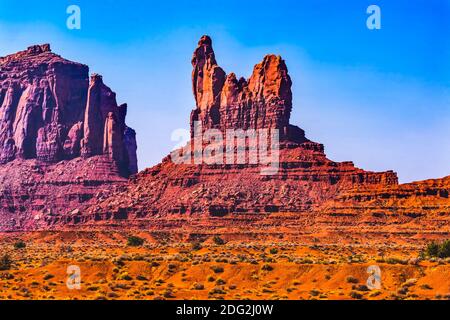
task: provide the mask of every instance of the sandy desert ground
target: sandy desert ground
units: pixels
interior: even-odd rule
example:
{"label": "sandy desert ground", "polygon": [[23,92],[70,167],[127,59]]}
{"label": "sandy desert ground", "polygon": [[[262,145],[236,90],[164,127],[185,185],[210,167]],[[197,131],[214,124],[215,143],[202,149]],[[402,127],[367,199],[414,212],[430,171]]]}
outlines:
{"label": "sandy desert ground", "polygon": [[[149,233],[141,232],[135,234],[146,241],[140,246],[131,246],[126,242],[131,233],[107,232],[40,232],[23,234],[8,233],[0,236],[0,258],[8,256],[12,265],[0,272],[0,299],[143,299],[147,300],[160,299],[287,299],[293,300],[306,299],[450,299],[450,259],[420,259],[421,246],[409,244],[363,245],[328,244],[324,243],[302,244],[286,242],[230,242],[222,244],[216,239],[210,238],[203,242],[168,242],[154,237]],[[381,273],[381,289],[374,289],[367,285],[368,266],[379,266]],[[79,266],[81,280],[80,289],[68,289],[68,266]]]}

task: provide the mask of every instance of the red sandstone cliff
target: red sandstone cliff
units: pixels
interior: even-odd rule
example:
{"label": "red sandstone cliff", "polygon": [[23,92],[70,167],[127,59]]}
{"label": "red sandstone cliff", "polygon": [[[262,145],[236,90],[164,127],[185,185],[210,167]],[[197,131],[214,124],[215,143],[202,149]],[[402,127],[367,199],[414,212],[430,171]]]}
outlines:
{"label": "red sandstone cliff", "polygon": [[[218,129],[222,132],[228,129],[278,129],[280,133],[280,163],[278,173],[262,176],[260,164],[195,164],[193,160],[183,164],[175,164],[171,156],[166,157],[162,163],[137,175],[123,191],[97,204],[86,211],[83,221],[127,221],[135,225],[145,225],[151,228],[170,226],[180,228],[200,224],[205,230],[212,227],[208,219],[221,218],[214,224],[221,225],[230,218],[248,222],[249,216],[264,216],[293,212],[312,218],[321,206],[347,190],[374,190],[397,185],[397,175],[391,171],[379,173],[365,171],[356,167],[350,162],[337,163],[327,159],[322,145],[311,141],[306,138],[303,130],[289,123],[292,106],[291,80],[285,63],[280,57],[268,55],[257,65],[249,79],[237,79],[233,73],[228,75],[218,66],[210,37],[204,36],[200,40],[192,59],[193,71],[192,75],[193,89],[196,105],[190,117],[192,137],[195,141],[194,122],[200,122],[203,133],[208,129]],[[187,155],[206,150],[183,151]],[[229,227],[237,226],[232,223]]]}
{"label": "red sandstone cliff", "polygon": [[51,52],[50,45],[35,45],[23,51],[0,58],[0,229],[27,227],[40,224],[43,213],[65,215],[68,211],[85,207],[94,195],[118,183],[124,183],[126,177],[137,172],[136,144],[134,131],[126,126],[125,121],[127,105],[117,105],[114,92],[103,83],[101,76],[93,74],[89,82],[89,70],[87,66],[67,60]]}
{"label": "red sandstone cliff", "polygon": [[[365,241],[408,240],[420,237],[448,237],[450,222],[449,178],[399,185],[395,172],[369,172],[355,167],[352,162],[334,162],[326,157],[323,146],[306,138],[303,130],[291,124],[289,120],[292,107],[291,80],[285,63],[280,57],[269,55],[256,65],[250,79],[238,78],[232,73],[227,75],[217,64],[210,37],[203,36],[194,52],[192,80],[196,105],[191,114],[192,141],[185,147],[165,158],[161,163],[134,176],[128,182],[120,176],[120,163],[126,164],[129,172],[137,172],[135,132],[124,124],[126,105],[117,106],[114,93],[104,85],[100,76],[93,75],[89,86],[87,82],[87,67],[75,64],[72,71],[63,73],[67,78],[63,90],[50,90],[47,94],[39,93],[48,81],[42,76],[42,85],[30,90],[37,93],[22,99],[21,82],[3,81],[12,75],[1,73],[2,85],[1,98],[2,131],[10,138],[1,137],[3,146],[0,169],[0,230],[58,229],[78,226],[82,228],[142,228],[201,238],[212,233],[221,233],[236,239],[241,237],[301,239],[320,237],[333,241],[347,240],[357,243],[363,234]],[[176,164],[173,158],[177,153],[192,156],[199,153],[207,158],[204,140],[199,149],[189,149],[198,137],[194,135],[196,122],[201,124],[203,134],[208,128],[223,131],[227,129],[276,129],[280,130],[279,165],[277,173],[261,175],[261,163],[196,164],[193,156],[186,163]],[[30,69],[46,57],[60,61],[44,46],[1,59],[2,66],[8,61],[14,66],[14,60],[31,60]],[[39,113],[53,115],[19,122],[14,119],[29,119],[36,108]],[[68,105],[78,106],[67,112],[56,112]],[[29,116],[16,115],[17,108],[29,112]],[[62,100],[67,101],[55,108],[51,101]],[[246,147],[248,160],[251,155],[250,147]]]}
{"label": "red sandstone cliff", "polygon": [[[36,159],[44,162],[53,163],[66,159],[73,159],[81,155],[85,157],[114,153],[116,161],[124,176],[135,173],[136,164],[129,161],[136,161],[136,157],[126,151],[128,144],[123,145],[124,136],[127,128],[125,124],[126,104],[118,106],[114,92],[103,83],[101,76],[93,74],[89,82],[87,66],[66,60],[51,52],[50,45],[33,46],[24,51],[4,57],[0,59],[0,163],[6,163],[15,159]],[[115,123],[113,130],[116,137],[106,153],[104,149],[104,133],[105,123],[110,121],[109,112]]]}
{"label": "red sandstone cliff", "polygon": [[271,128],[280,130],[280,139],[287,140],[298,142],[305,142],[304,131],[289,124],[289,120],[292,107],[292,96],[291,87],[292,83],[285,63],[280,56],[270,55],[265,56],[262,62],[256,65],[251,76],[248,80],[244,78],[237,79],[234,73],[227,74],[217,65],[211,39],[207,36],[203,36],[200,40],[192,58],[193,71],[192,73],[193,91],[197,107],[191,113],[191,127],[193,131],[193,121],[199,121],[202,125],[203,130],[214,128],[222,130],[239,128],[244,130],[251,129]]}

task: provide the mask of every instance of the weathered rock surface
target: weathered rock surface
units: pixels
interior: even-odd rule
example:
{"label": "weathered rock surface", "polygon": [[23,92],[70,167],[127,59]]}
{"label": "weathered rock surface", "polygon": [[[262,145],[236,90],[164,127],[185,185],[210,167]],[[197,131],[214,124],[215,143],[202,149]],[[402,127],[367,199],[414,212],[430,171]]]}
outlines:
{"label": "weathered rock surface", "polygon": [[[81,156],[86,157],[97,155],[108,154],[116,161],[124,176],[136,173],[136,155],[126,153],[123,145],[126,129],[125,120],[127,105],[117,105],[114,92],[104,84],[101,76],[93,74],[89,83],[88,66],[66,60],[50,51],[50,46],[46,44],[33,46],[24,51],[0,58],[0,163],[6,163],[16,159],[36,159],[43,162],[50,163],[71,159]],[[104,132],[106,123],[111,124],[110,112],[114,121],[114,140],[108,142],[109,146],[106,153],[104,147]]]}
{"label": "weathered rock surface", "polygon": [[192,75],[193,91],[197,107],[191,113],[191,131],[193,132],[195,120],[200,122],[204,131],[214,128],[224,131],[228,129],[244,129],[242,130],[268,128],[280,130],[280,139],[298,142],[306,141],[303,130],[289,124],[289,120],[292,107],[292,95],[291,88],[292,82],[285,63],[280,56],[270,55],[265,56],[262,62],[256,65],[251,76],[248,80],[243,78],[237,79],[234,73],[227,74],[217,64],[212,46],[212,40],[207,36],[203,36],[200,40],[192,58],[193,71]]}
{"label": "weathered rock surface", "polygon": [[[307,139],[303,130],[289,122],[292,105],[291,80],[285,63],[280,57],[269,55],[256,65],[250,79],[239,78],[231,73],[227,75],[217,64],[210,37],[204,36],[194,53],[192,81],[196,105],[191,114],[191,143],[168,156],[159,164],[134,176],[128,181],[118,179],[120,170],[110,165],[125,160],[130,172],[137,172],[135,132],[124,124],[126,106],[117,106],[114,93],[103,84],[101,77],[94,75],[88,87],[86,83],[86,109],[63,130],[51,125],[38,136],[43,155],[55,154],[59,144],[49,143],[63,137],[62,154],[69,159],[53,165],[35,160],[11,160],[17,157],[14,135],[4,140],[3,159],[11,159],[0,170],[3,190],[0,199],[0,230],[20,229],[103,228],[109,229],[142,228],[155,231],[155,235],[172,236],[176,239],[202,239],[218,232],[230,240],[257,239],[280,239],[336,242],[347,241],[351,243],[402,242],[419,239],[444,238],[450,236],[450,177],[400,185],[394,171],[371,172],[356,168],[352,162],[334,162],[326,157],[323,145]],[[200,122],[204,134],[209,128],[223,132],[230,129],[279,129],[280,135],[278,172],[262,175],[263,163],[208,164],[207,159],[217,156],[206,152],[209,147],[217,145],[227,151],[219,141],[209,144],[201,140],[200,149],[195,149],[196,127]],[[172,156],[177,154],[189,155],[187,163],[177,163]],[[3,101],[21,100],[5,91]],[[200,152],[203,163],[195,163],[195,156]],[[7,118],[11,114],[2,108],[0,114]],[[66,176],[60,169],[67,166],[71,167]],[[247,159],[251,158],[253,150],[247,147]],[[232,156],[236,156],[237,148],[233,148]],[[88,167],[84,161],[91,161]]]}
{"label": "weathered rock surface", "polygon": [[[292,106],[291,82],[285,63],[280,57],[269,55],[256,65],[251,78],[237,80],[234,74],[227,75],[217,64],[210,39],[203,36],[194,54],[192,79],[196,106],[191,116],[192,141],[198,136],[194,135],[194,121],[201,122],[203,133],[208,129],[248,129],[275,128],[280,130],[279,170],[276,174],[261,175],[261,164],[195,164],[193,160],[184,164],[176,164],[171,156],[166,157],[161,163],[140,173],[130,181],[126,188],[89,208],[84,212],[82,220],[92,226],[129,226],[173,233],[185,233],[195,237],[215,233],[225,234],[230,239],[246,239],[249,235],[262,239],[270,238],[301,239],[305,237],[324,237],[329,241],[337,241],[346,237],[352,242],[354,234],[367,234],[377,241],[382,240],[398,231],[398,238],[407,238],[412,234],[425,234],[437,226],[441,235],[448,235],[450,212],[448,194],[448,178],[399,186],[395,172],[369,172],[355,167],[352,162],[335,162],[326,158],[323,145],[311,141],[306,138],[303,130],[290,124],[289,119]],[[200,152],[204,154],[206,149],[203,142],[202,150],[184,151],[185,154]],[[420,224],[413,212],[421,212],[422,218]],[[377,217],[379,212],[384,212],[382,218]],[[423,227],[429,221],[431,228]]]}
{"label": "weathered rock surface", "polygon": [[[114,92],[103,84],[101,76],[94,74],[89,82],[89,70],[87,66],[67,60],[51,52],[49,45],[36,45],[17,53],[0,58],[0,179],[1,183],[0,204],[0,230],[42,227],[49,216],[61,215],[60,223],[66,220],[68,211],[85,207],[98,194],[115,185],[124,183],[129,175],[137,172],[136,143],[134,131],[125,125],[126,105],[117,105]],[[42,220],[34,218],[44,213],[47,218]]]}
{"label": "weathered rock surface", "polygon": [[64,160],[54,164],[45,163],[35,159],[25,160],[17,159],[0,166],[0,231],[19,231],[40,229],[44,230],[55,227],[62,227],[69,223],[78,223],[84,209],[111,193],[117,188],[124,185],[127,180],[121,176],[118,167],[105,155],[84,159],[80,157],[70,160]]}

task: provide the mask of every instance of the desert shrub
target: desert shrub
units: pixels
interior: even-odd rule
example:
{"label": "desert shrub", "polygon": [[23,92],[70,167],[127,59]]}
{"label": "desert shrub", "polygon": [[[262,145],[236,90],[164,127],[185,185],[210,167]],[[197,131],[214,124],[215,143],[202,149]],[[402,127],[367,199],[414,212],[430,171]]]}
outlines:
{"label": "desert shrub", "polygon": [[272,266],[268,264],[264,264],[261,268],[263,271],[272,271],[273,269],[273,267]]}
{"label": "desert shrub", "polygon": [[427,245],[425,249],[425,254],[429,257],[434,257],[445,258],[450,257],[450,240],[445,240],[440,244],[434,241]]}
{"label": "desert shrub", "polygon": [[101,287],[95,286],[90,286],[86,289],[89,291],[98,291],[100,288]]}
{"label": "desert shrub", "polygon": [[406,260],[405,260],[395,257],[389,257],[385,259],[385,262],[389,264],[400,264],[405,265],[409,262]]}
{"label": "desert shrub", "polygon": [[200,283],[196,283],[193,285],[193,289],[196,290],[204,290],[204,285]]}
{"label": "desert shrub", "polygon": [[121,267],[125,265],[124,259],[121,257],[116,257],[112,259],[112,263],[118,267]]}
{"label": "desert shrub", "polygon": [[405,295],[407,294],[409,290],[408,287],[404,286],[402,287],[396,292],[400,295]]}
{"label": "desert shrub", "polygon": [[316,297],[314,296],[318,296],[320,293],[320,291],[314,289],[310,291],[310,295]]}
{"label": "desert shrub", "polygon": [[45,280],[49,280],[55,277],[53,276],[55,275],[50,274],[46,274],[43,279]]}
{"label": "desert shrub", "polygon": [[355,291],[351,291],[350,293],[350,297],[354,299],[362,299],[363,297],[363,295]]}
{"label": "desert shrub", "polygon": [[202,246],[200,242],[193,242],[191,245],[191,249],[194,251],[198,251],[198,250],[202,249]]}
{"label": "desert shrub", "polygon": [[355,286],[355,290],[360,291],[370,291],[368,287],[365,285],[357,285],[359,286]]}
{"label": "desert shrub", "polygon": [[439,244],[435,242],[431,242],[433,243],[428,244],[425,250],[426,255],[430,257],[437,257],[439,253]]}
{"label": "desert shrub", "polygon": [[440,258],[445,258],[450,257],[450,240],[445,240],[440,246],[439,254],[438,254]]}
{"label": "desert shrub", "polygon": [[207,294],[211,295],[220,294],[218,295],[226,294],[226,292],[222,287],[218,286],[214,288]]}
{"label": "desert shrub", "polygon": [[421,289],[426,290],[431,290],[433,289],[430,285],[426,284],[422,284],[420,287]]}
{"label": "desert shrub", "polygon": [[136,247],[142,246],[144,244],[145,240],[139,237],[135,236],[129,236],[127,241],[127,245],[129,246]]}
{"label": "desert shrub", "polygon": [[218,274],[216,273],[222,273],[224,272],[224,268],[219,266],[212,266],[211,268],[214,272],[214,273]]}
{"label": "desert shrub", "polygon": [[225,241],[219,236],[214,236],[213,240],[216,245],[224,245],[225,243]]}
{"label": "desert shrub", "polygon": [[130,281],[132,280],[132,277],[127,273],[123,273],[120,277],[119,279],[121,280]]}
{"label": "desert shrub", "polygon": [[378,290],[372,292],[368,295],[371,297],[376,297],[382,294],[382,292]]}
{"label": "desert shrub", "polygon": [[170,289],[166,289],[163,294],[164,298],[173,298],[175,297],[173,291]]}
{"label": "desert shrub", "polygon": [[415,284],[416,286],[417,280],[418,279],[412,278],[407,280],[403,283],[403,286],[410,287],[414,286]]}
{"label": "desert shrub", "polygon": [[3,270],[8,270],[10,269],[12,265],[12,261],[9,255],[7,254],[6,254],[1,257],[0,258],[0,270],[5,271]]}
{"label": "desert shrub", "polygon": [[14,243],[14,248],[17,249],[22,249],[26,247],[26,243],[23,241],[21,240]]}
{"label": "desert shrub", "polygon": [[117,293],[113,292],[109,292],[107,295],[108,298],[113,298],[111,299],[118,298],[119,298],[119,295]]}
{"label": "desert shrub", "polygon": [[359,282],[359,280],[354,277],[350,276],[349,275],[346,279],[347,284],[348,283],[352,283],[355,284]]}

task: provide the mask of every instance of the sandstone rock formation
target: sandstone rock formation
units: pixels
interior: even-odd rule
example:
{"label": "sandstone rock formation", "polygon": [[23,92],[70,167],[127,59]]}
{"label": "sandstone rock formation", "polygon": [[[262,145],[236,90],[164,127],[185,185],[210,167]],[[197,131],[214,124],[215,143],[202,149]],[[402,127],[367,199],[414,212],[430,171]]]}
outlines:
{"label": "sandstone rock formation", "polygon": [[89,70],[87,66],[66,60],[50,51],[50,45],[34,45],[23,51],[0,58],[0,230],[10,229],[31,228],[42,225],[43,220],[35,217],[59,215],[67,219],[69,210],[85,208],[96,195],[113,189],[114,185],[125,183],[126,177],[137,172],[136,143],[134,131],[125,125],[126,105],[117,105],[115,94],[103,82],[101,76],[94,74],[89,82]]}
{"label": "sandstone rock formation", "polygon": [[204,131],[213,128],[222,130],[239,128],[245,130],[252,129],[271,128],[280,130],[280,139],[301,142],[305,141],[303,130],[289,124],[289,120],[292,107],[292,96],[291,87],[292,83],[285,63],[280,56],[270,55],[265,56],[263,61],[255,66],[251,77],[247,80],[243,78],[237,79],[234,73],[227,74],[217,64],[210,37],[204,35],[200,40],[192,58],[193,71],[192,75],[193,91],[197,107],[191,113],[191,132],[193,132],[194,121],[200,122]]}
{"label": "sandstone rock formation", "polygon": [[[2,68],[0,78],[2,82],[0,111],[2,139],[0,174],[0,230],[45,229],[140,228],[153,231],[155,237],[161,235],[198,241],[218,232],[229,239],[284,239],[300,241],[347,241],[355,244],[393,241],[402,242],[414,239],[448,238],[450,234],[450,177],[400,185],[394,171],[371,172],[356,168],[352,162],[334,162],[326,157],[323,145],[307,139],[303,130],[289,123],[292,104],[291,82],[285,62],[278,56],[268,55],[254,69],[249,79],[238,78],[232,73],[228,74],[218,66],[210,37],[204,36],[200,41],[192,59],[193,70],[192,77],[195,107],[191,114],[191,140],[186,146],[168,156],[159,164],[125,180],[119,175],[123,169],[116,163],[126,164],[129,172],[137,172],[135,131],[125,125],[126,105],[118,106],[113,92],[104,85],[101,76],[93,75],[88,86],[87,71],[75,71],[86,67],[75,64],[74,70],[63,74],[75,77],[65,80],[64,89],[41,91],[48,79],[28,91],[21,99],[23,83],[16,81],[4,81],[3,65],[8,61],[28,59],[30,66],[50,55],[55,60],[61,59],[48,52],[46,47],[39,47],[17,54],[15,58],[1,58]],[[228,150],[219,140],[210,145],[201,139],[200,148],[196,148],[196,142],[209,128],[222,132],[228,129],[278,129],[280,134],[278,171],[262,175],[263,163],[208,163],[208,159],[218,156],[206,152],[210,146]],[[37,105],[38,115],[51,114],[36,120],[19,122],[14,119],[28,119]],[[66,111],[68,105],[53,101],[69,101],[74,106],[82,105],[81,109]],[[174,158],[176,154],[189,156],[185,163],[177,163]],[[246,160],[250,160],[254,151],[246,144]],[[195,163],[196,154],[202,155],[202,162]],[[238,147],[233,147],[233,157],[238,153]],[[72,84],[84,90],[73,90]],[[195,131],[199,123],[202,131]],[[69,114],[74,115],[68,123]]]}
{"label": "sandstone rock formation", "polygon": [[[103,84],[102,77],[94,73],[89,84],[87,66],[66,60],[51,52],[50,45],[35,45],[23,51],[4,57],[0,59],[0,163],[6,163],[16,159],[35,159],[48,163],[54,163],[64,160],[68,160],[81,156],[86,157],[105,154],[112,156],[124,176],[136,173],[136,157],[123,147],[127,128],[125,124],[126,104],[118,106],[114,92]],[[109,141],[108,152],[104,151],[104,129],[106,123],[110,124],[109,112],[114,120],[114,140]]]}
{"label": "sandstone rock formation", "polygon": [[[439,231],[448,234],[448,223],[450,214],[447,179],[399,186],[395,172],[369,172],[355,167],[352,162],[333,162],[326,157],[323,145],[307,140],[303,130],[289,123],[292,104],[291,82],[285,63],[280,57],[269,55],[256,65],[251,78],[238,80],[234,74],[227,75],[217,64],[210,37],[204,36],[194,53],[192,80],[196,106],[191,115],[192,140],[195,140],[194,123],[201,122],[203,132],[209,129],[242,129],[275,128],[280,130],[279,171],[274,175],[261,175],[260,164],[197,164],[193,161],[176,164],[170,155],[156,166],[145,170],[132,179],[126,188],[86,210],[81,220],[99,225],[124,225],[196,235],[218,232],[239,237],[246,233],[267,236],[300,238],[308,234],[325,234],[335,241],[330,235],[351,236],[353,231],[373,233],[382,238],[400,224],[416,232],[429,229],[418,227],[429,221],[433,225],[445,226]],[[424,217],[420,224],[416,219],[418,210]],[[390,219],[376,217],[381,212]]]}

